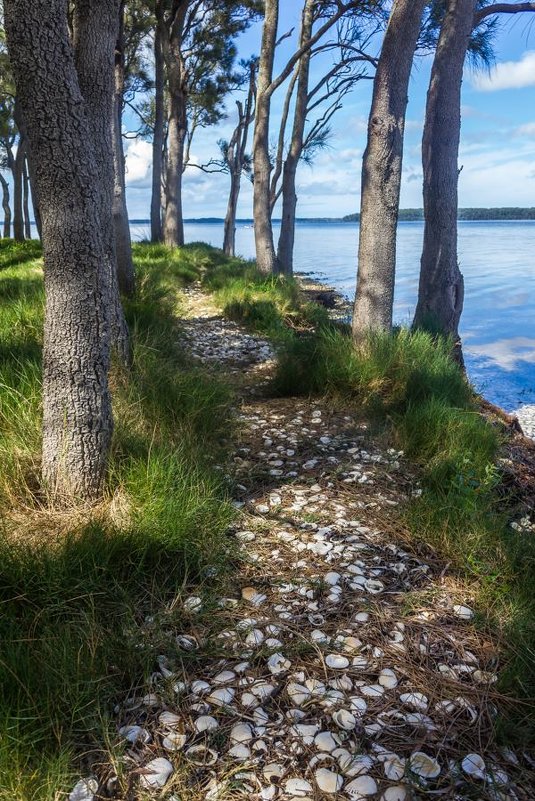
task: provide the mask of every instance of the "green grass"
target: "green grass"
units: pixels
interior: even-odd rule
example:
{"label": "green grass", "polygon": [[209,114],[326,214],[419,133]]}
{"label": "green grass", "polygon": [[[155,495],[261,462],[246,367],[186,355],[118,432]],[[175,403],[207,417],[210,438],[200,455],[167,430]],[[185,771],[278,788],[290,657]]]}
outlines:
{"label": "green grass", "polygon": [[228,316],[271,337],[279,351],[279,363],[273,389],[281,395],[329,395],[335,403],[350,405],[385,431],[390,441],[405,452],[418,466],[423,493],[407,510],[405,520],[415,539],[432,545],[466,580],[476,602],[479,623],[501,641],[504,651],[499,688],[511,701],[502,708],[497,724],[502,741],[509,743],[535,742],[535,717],[530,706],[535,695],[535,539],[512,529],[509,524],[514,509],[501,486],[498,458],[505,434],[498,424],[491,424],[480,415],[475,394],[451,356],[451,343],[422,332],[396,330],[392,336],[372,335],[360,349],[354,348],[348,327],[327,322],[325,311],[300,302],[295,282],[262,277],[252,265],[232,261],[224,265],[217,260],[203,281]]}
{"label": "green grass", "polygon": [[[200,275],[202,254],[193,250],[178,254],[161,247],[137,246],[138,295],[126,308],[133,339],[134,363],[131,375],[114,366],[112,384],[116,426],[105,502],[91,514],[78,517],[39,509],[34,493],[39,481],[40,385],[43,294],[39,252],[34,243],[22,247],[0,241],[0,340],[2,344],[0,371],[0,511],[2,522],[0,549],[0,800],[7,801],[56,801],[61,790],[69,790],[79,772],[102,758],[102,748],[113,736],[112,712],[114,703],[153,671],[155,654],[170,652],[173,628],[180,625],[180,604],[174,603],[188,582],[202,580],[208,565],[224,575],[228,559],[225,532],[233,513],[216,463],[225,459],[225,440],[232,428],[230,387],[192,366],[180,349],[175,317],[178,301],[177,289]],[[152,615],[159,623],[147,628],[145,620]]]}

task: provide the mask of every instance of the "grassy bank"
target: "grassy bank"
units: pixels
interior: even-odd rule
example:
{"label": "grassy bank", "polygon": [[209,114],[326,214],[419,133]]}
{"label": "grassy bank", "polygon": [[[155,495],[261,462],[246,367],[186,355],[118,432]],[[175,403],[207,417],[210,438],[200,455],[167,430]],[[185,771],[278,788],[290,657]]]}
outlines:
{"label": "grassy bank", "polygon": [[360,350],[354,350],[348,328],[330,323],[324,310],[300,302],[296,282],[263,277],[250,265],[245,269],[236,262],[222,263],[215,253],[213,266],[204,279],[226,315],[271,337],[279,349],[279,367],[275,382],[276,391],[284,395],[330,395],[334,401],[352,405],[385,431],[390,440],[418,465],[423,493],[406,511],[406,524],[414,538],[429,544],[466,579],[468,592],[474,596],[480,626],[499,638],[504,647],[500,688],[509,699],[497,723],[503,742],[535,742],[535,726],[532,703],[535,694],[535,538],[510,527],[515,508],[502,487],[499,458],[506,431],[480,416],[476,397],[456,364],[449,358],[450,344],[425,334],[399,330],[392,336],[372,336]]}
{"label": "grassy bank", "polygon": [[[214,462],[224,457],[224,438],[229,432],[231,394],[227,386],[191,366],[180,350],[175,318],[178,300],[177,289],[197,276],[196,260],[156,247],[137,247],[138,297],[126,307],[134,344],[134,366],[131,376],[114,367],[112,382],[116,425],[106,498],[91,514],[67,515],[41,509],[35,489],[38,485],[40,424],[40,384],[43,293],[39,250],[35,243],[19,246],[0,240],[0,366],[0,510],[2,525],[0,544],[0,688],[0,800],[5,801],[50,801],[72,786],[81,759],[86,768],[102,759],[102,748],[110,738],[110,718],[114,702],[150,673],[170,625],[180,624],[180,604],[176,603],[187,581],[201,578],[207,565],[224,572],[227,559],[224,532],[233,513]],[[146,617],[156,616],[156,624],[146,628]],[[165,641],[166,654],[173,645]]]}

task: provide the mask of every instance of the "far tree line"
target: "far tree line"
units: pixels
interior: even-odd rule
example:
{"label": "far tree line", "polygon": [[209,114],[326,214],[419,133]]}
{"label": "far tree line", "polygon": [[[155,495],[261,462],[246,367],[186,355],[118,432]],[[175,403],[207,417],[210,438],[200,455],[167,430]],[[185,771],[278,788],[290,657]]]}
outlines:
{"label": "far tree line", "polygon": [[[503,3],[474,0],[299,0],[301,15],[299,30],[281,30],[278,0],[3,0],[4,24],[0,34],[0,168],[11,172],[13,190],[1,172],[5,236],[30,237],[30,200],[44,250],[46,303],[43,380],[43,480],[53,495],[93,498],[101,493],[113,426],[108,377],[112,352],[128,367],[131,352],[120,296],[136,293],[125,190],[124,137],[140,136],[152,144],[151,240],[176,248],[184,244],[182,185],[185,168],[229,173],[229,192],[223,244],[226,255],[234,255],[236,218],[242,177],[253,182],[253,215],[257,267],[265,275],[292,275],[297,202],[296,172],[330,141],[334,116],[362,80],[374,83],[362,171],[358,273],[352,332],[357,346],[371,330],[391,331],[405,118],[411,71],[418,54],[433,54],[422,145],[424,242],[414,326],[452,337],[457,342],[464,286],[457,259],[458,167],[462,75],[466,59],[488,65],[499,15],[535,11],[535,2]],[[235,98],[235,127],[227,142],[220,139],[208,164],[199,164],[192,156],[196,134],[227,116],[229,96]],[[257,52],[238,63],[237,38],[257,20],[263,20]],[[280,94],[281,118],[274,126],[272,106],[275,93]],[[280,208],[281,224],[277,243],[272,220]]]}

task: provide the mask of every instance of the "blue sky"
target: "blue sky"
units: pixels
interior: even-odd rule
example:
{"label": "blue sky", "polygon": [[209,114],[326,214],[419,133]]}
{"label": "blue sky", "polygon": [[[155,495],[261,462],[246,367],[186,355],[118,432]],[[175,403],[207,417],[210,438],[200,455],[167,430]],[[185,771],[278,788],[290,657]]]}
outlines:
{"label": "blue sky", "polygon": [[[463,116],[459,164],[463,166],[459,186],[460,206],[535,206],[535,13],[502,17],[496,43],[496,60],[490,71],[475,71],[467,65],[463,86]],[[358,210],[361,165],[371,93],[371,81],[361,81],[345,99],[343,108],[333,120],[333,135],[329,149],[319,154],[312,168],[302,164],[297,178],[298,215],[308,217],[341,216]],[[422,207],[420,147],[425,101],[431,61],[429,57],[419,57],[415,62],[410,84],[401,203],[402,207]],[[184,183],[184,213],[186,217],[224,216],[229,177],[217,174],[208,175],[192,167],[186,171]],[[127,153],[127,187],[130,218],[147,218],[150,201],[150,143],[130,140]],[[230,98],[228,103],[229,117],[218,126],[201,132],[191,148],[194,159],[201,163],[216,155],[218,138],[228,138],[234,126],[234,99]],[[299,24],[301,0],[281,0],[280,34]],[[261,29],[256,24],[239,41],[240,57],[246,57],[258,51]],[[245,178],[239,210],[239,217],[251,217],[252,187]],[[284,90],[278,90],[273,99],[273,140],[276,135]],[[278,58],[279,68],[292,45],[284,43]]]}

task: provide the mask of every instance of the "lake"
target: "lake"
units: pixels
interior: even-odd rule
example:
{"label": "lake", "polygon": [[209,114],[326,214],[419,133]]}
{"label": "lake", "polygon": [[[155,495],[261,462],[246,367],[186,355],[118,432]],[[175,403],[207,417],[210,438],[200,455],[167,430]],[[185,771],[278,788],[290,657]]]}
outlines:
{"label": "lake", "polygon": [[[478,222],[460,221],[459,226],[459,259],[465,282],[465,302],[461,326],[467,370],[474,385],[487,399],[512,412],[523,404],[535,404],[535,221]],[[350,298],[354,296],[358,234],[358,224],[344,223],[303,222],[297,224],[295,250],[295,270],[310,273],[325,281]],[[399,225],[397,274],[395,298],[395,321],[409,324],[416,304],[423,226],[422,222],[404,222]],[[202,241],[221,247],[223,228],[221,223],[192,223],[185,226],[186,241]],[[246,258],[254,258],[254,239],[252,227],[238,223],[236,241],[237,253]],[[148,238],[149,225],[131,226],[134,239]],[[276,238],[279,226],[274,225]]]}

